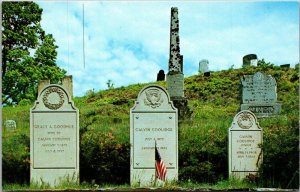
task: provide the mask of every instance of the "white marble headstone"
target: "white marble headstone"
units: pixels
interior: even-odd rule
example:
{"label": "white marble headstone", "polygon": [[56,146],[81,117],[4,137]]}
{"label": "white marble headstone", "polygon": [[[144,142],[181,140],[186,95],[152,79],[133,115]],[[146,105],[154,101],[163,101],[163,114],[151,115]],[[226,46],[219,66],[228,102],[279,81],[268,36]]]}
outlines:
{"label": "white marble headstone", "polygon": [[41,91],[34,106],[30,111],[30,147],[31,169],[31,182],[38,183],[47,183],[53,186],[57,185],[61,181],[69,179],[69,181],[78,182],[79,180],[79,111],[74,105],[69,94],[62,86],[53,84],[45,86]]}
{"label": "white marble headstone", "polygon": [[209,61],[206,59],[202,59],[199,63],[199,73],[202,73],[209,72]]}
{"label": "white marble headstone", "polygon": [[229,149],[228,147],[229,153],[228,157],[229,159],[229,176],[234,178],[241,179],[245,178],[248,174],[253,174],[255,175],[258,171],[263,158],[262,151],[259,144],[262,144],[263,140],[262,130],[259,125],[257,121],[256,117],[251,111],[245,110],[239,112],[234,118],[231,126],[229,129]]}
{"label": "white marble headstone", "polygon": [[156,178],[155,171],[155,142],[156,140],[157,147],[162,159],[164,162],[167,170],[166,179],[168,181],[177,180],[178,176],[178,115],[177,110],[174,106],[166,90],[160,86],[152,85],[142,89],[139,94],[134,107],[130,111],[130,140],[131,146],[130,171],[130,180],[132,186],[153,186],[157,183],[162,182]]}

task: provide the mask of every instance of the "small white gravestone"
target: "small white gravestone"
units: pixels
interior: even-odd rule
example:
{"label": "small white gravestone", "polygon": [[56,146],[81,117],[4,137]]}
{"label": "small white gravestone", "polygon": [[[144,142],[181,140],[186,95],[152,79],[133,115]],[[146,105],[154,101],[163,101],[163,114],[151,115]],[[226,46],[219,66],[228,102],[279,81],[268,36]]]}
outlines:
{"label": "small white gravestone", "polygon": [[79,182],[79,112],[71,99],[69,94],[62,86],[51,84],[43,88],[40,93],[34,106],[30,111],[30,148],[31,170],[31,182],[40,184],[47,183],[53,186],[57,185],[60,181]]}
{"label": "small white gravestone", "polygon": [[262,130],[259,125],[257,121],[256,117],[251,111],[245,110],[239,112],[234,118],[231,126],[229,129],[229,157],[228,155],[229,161],[229,176],[234,178],[241,179],[245,178],[248,174],[257,174],[259,167],[262,162],[262,151],[259,145],[263,142]]}
{"label": "small white gravestone", "polygon": [[16,121],[12,120],[6,120],[5,123],[5,129],[6,127],[9,131],[10,130],[16,129]]}
{"label": "small white gravestone", "polygon": [[[142,89],[138,95],[138,97],[134,107],[130,111],[130,141],[131,147],[130,170],[130,181],[132,186],[154,186],[158,184],[162,184],[166,181],[172,181],[177,180],[178,176],[178,115],[177,110],[174,106],[166,90],[162,87],[155,85],[151,85]],[[156,172],[155,144],[166,169],[165,181],[162,180]]]}
{"label": "small white gravestone", "polygon": [[199,63],[199,73],[202,74],[208,72],[209,72],[209,61],[205,59],[202,59]]}

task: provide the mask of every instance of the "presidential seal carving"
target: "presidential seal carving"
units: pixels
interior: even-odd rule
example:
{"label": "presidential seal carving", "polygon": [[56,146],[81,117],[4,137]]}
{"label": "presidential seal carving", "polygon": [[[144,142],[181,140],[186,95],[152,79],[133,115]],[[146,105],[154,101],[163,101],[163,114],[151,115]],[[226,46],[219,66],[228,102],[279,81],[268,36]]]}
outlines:
{"label": "presidential seal carving", "polygon": [[245,129],[249,129],[253,124],[253,122],[249,114],[245,113],[241,113],[239,118],[238,118],[237,122],[240,127],[240,128]]}
{"label": "presidential seal carving", "polygon": [[65,100],[64,99],[64,94],[63,90],[58,87],[49,87],[45,92],[42,99],[45,106],[50,109],[52,110],[56,110],[60,108],[63,104]]}
{"label": "presidential seal carving", "polygon": [[150,89],[146,91],[145,90],[146,98],[144,99],[144,103],[145,105],[150,107],[155,108],[159,107],[163,102],[163,98],[161,96],[162,92],[160,90],[156,89]]}

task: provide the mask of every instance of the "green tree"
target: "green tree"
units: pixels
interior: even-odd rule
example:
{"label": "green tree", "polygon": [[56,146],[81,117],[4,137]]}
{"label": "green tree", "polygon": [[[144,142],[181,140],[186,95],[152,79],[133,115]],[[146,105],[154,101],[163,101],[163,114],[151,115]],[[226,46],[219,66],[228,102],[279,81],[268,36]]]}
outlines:
{"label": "green tree", "polygon": [[2,6],[2,79],[3,103],[19,102],[23,99],[35,100],[37,90],[37,84],[40,79],[49,79],[54,83],[58,82],[64,75],[66,71],[59,68],[56,64],[56,57],[57,55],[55,41],[51,35],[45,33],[40,24],[42,13],[43,10],[34,2],[3,2]]}

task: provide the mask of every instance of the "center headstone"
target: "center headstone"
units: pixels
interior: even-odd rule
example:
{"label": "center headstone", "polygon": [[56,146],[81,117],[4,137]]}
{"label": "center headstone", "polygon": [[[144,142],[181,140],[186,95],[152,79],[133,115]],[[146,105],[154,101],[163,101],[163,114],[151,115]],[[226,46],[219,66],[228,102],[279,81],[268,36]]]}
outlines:
{"label": "center headstone", "polygon": [[[134,107],[130,111],[130,142],[131,146],[130,171],[130,181],[132,186],[153,186],[161,182],[177,180],[178,176],[178,117],[177,110],[174,106],[166,90],[160,86],[152,85],[153,86],[148,86],[142,89],[138,95],[138,97]],[[155,147],[161,159],[161,169],[165,170],[163,178],[156,171],[158,161],[155,152]]]}
{"label": "center headstone", "polygon": [[257,117],[265,117],[275,115],[280,113],[281,108],[281,104],[277,103],[277,90],[276,92],[277,87],[275,79],[270,75],[266,75],[260,72],[258,72],[253,75],[244,75],[241,80],[242,86],[242,99],[241,110],[249,110],[256,114]]}
{"label": "center headstone", "polygon": [[79,182],[79,111],[74,105],[68,92],[60,85],[51,84],[44,87],[40,92],[34,106],[30,111],[30,148],[31,170],[31,182],[40,184],[47,183],[53,186],[58,185],[61,181],[75,182]]}
{"label": "center headstone", "polygon": [[257,175],[260,166],[262,162],[263,157],[261,148],[262,140],[263,142],[262,130],[259,125],[255,116],[252,112],[245,110],[240,112],[235,116],[232,124],[229,130],[229,149],[228,147],[229,154],[228,159],[229,157],[229,176],[239,179],[243,179],[250,174]]}

